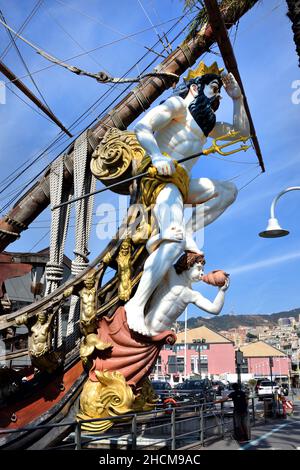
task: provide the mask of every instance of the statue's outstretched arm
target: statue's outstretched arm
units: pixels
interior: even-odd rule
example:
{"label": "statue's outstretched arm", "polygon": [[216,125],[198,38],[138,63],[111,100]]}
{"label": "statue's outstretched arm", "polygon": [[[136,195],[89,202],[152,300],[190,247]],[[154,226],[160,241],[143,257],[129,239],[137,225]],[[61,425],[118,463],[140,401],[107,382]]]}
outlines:
{"label": "statue's outstretched arm", "polygon": [[194,304],[195,305],[199,308],[209,313],[217,315],[220,313],[223,307],[225,298],[225,294],[224,289],[220,288],[216,296],[214,301],[212,302],[206,298],[201,294],[199,292],[191,290],[190,288],[191,298],[189,302]]}

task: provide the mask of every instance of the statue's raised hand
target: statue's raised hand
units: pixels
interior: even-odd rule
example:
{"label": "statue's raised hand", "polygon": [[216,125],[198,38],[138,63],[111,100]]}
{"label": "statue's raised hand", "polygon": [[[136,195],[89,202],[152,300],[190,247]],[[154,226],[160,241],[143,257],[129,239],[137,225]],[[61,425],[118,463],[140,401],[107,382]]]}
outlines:
{"label": "statue's raised hand", "polygon": [[157,170],[158,174],[167,176],[172,175],[175,171],[175,166],[172,160],[168,157],[161,155],[160,156],[156,156],[152,158],[152,163]]}
{"label": "statue's raised hand", "polygon": [[230,74],[223,74],[222,76],[222,80],[224,88],[228,95],[233,99],[237,99],[241,98],[242,95],[240,87],[238,83],[232,73],[228,73]]}
{"label": "statue's raised hand", "polygon": [[223,286],[221,287],[220,288],[221,291],[225,292],[228,288],[230,284],[230,280],[229,276],[228,276]]}

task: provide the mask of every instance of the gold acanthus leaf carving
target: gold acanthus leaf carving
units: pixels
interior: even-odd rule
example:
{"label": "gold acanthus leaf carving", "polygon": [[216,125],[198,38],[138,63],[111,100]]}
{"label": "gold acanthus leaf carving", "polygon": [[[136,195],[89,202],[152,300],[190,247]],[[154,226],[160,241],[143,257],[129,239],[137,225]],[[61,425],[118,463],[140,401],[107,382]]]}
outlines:
{"label": "gold acanthus leaf carving", "polygon": [[139,143],[134,132],[126,131],[121,131],[115,128],[112,128],[107,131],[101,142],[94,151],[91,162],[91,170],[95,177],[101,180],[116,179],[125,174],[133,161],[136,161],[138,165],[145,155],[145,151]]}

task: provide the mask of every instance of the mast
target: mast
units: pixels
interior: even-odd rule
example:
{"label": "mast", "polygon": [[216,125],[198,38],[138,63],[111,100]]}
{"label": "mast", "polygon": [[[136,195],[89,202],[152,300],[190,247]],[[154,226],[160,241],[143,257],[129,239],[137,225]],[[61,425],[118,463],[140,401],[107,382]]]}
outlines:
{"label": "mast", "polygon": [[[143,79],[127,96],[90,130],[91,151],[93,147],[93,142],[101,140],[108,127],[116,127],[121,130],[125,129],[143,112],[167,89],[173,85],[173,80],[165,77],[152,77]],[[30,188],[19,200],[4,218],[0,220],[0,252],[19,237],[22,231],[27,229],[29,225],[50,203],[49,169],[47,169],[43,177]],[[155,70],[175,74],[179,76],[194,64],[199,57],[210,48],[215,41],[214,33],[208,22],[192,39],[186,40],[159,65]],[[223,0],[220,8],[226,28],[229,29],[256,4],[258,0],[240,0],[236,2],[229,0]],[[72,185],[73,167],[73,146],[71,146],[65,160],[64,177],[64,189]]]}
{"label": "mast", "polygon": [[252,140],[258,159],[262,172],[265,172],[265,168],[261,151],[254,126],[242,80],[239,71],[233,48],[228,35],[218,4],[217,0],[204,0],[209,17],[209,20],[219,47],[227,71],[233,73],[233,74],[239,85],[243,94],[245,110],[248,118]]}
{"label": "mast", "polygon": [[44,113],[65,133],[70,137],[72,137],[72,135],[58,119],[51,111],[51,110],[46,107],[31,91],[21,80],[17,78],[15,74],[0,60],[0,72],[8,78],[13,85],[14,85],[23,93]]}

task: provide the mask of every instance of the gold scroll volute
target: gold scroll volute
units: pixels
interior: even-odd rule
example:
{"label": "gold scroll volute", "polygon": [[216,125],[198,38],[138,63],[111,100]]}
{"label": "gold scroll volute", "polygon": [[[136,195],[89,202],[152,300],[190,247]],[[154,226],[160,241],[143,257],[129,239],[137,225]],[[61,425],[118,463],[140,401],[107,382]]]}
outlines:
{"label": "gold scroll volute", "polygon": [[[121,131],[115,128],[110,128],[105,134],[101,142],[94,151],[91,161],[91,170],[94,176],[107,186],[111,184],[123,181],[133,175],[133,168],[136,168],[142,160],[145,154],[145,150],[141,146],[138,141],[134,132],[128,131]],[[117,193],[128,195],[130,183],[122,183],[111,190]]]}

